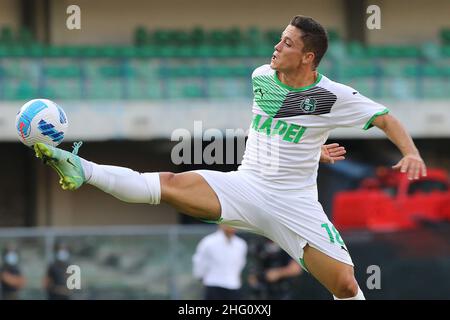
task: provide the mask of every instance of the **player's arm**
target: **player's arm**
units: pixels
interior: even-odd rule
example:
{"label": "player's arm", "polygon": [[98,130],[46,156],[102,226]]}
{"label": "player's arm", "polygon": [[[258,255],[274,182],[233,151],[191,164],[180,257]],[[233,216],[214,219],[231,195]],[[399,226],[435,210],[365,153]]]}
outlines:
{"label": "player's arm", "polygon": [[42,283],[42,285],[45,290],[48,290],[52,284],[52,282],[51,278],[47,275],[43,278]]}
{"label": "player's arm", "polygon": [[302,273],[302,270],[299,264],[294,260],[290,260],[287,266],[274,268],[267,270],[265,276],[267,281],[270,282],[275,282],[281,279],[296,276]]}
{"label": "player's arm", "polygon": [[337,161],[345,160],[345,156],[346,152],[345,147],[341,146],[337,143],[333,143],[331,144],[326,144],[322,145],[321,150],[320,162],[324,163],[333,164]]}
{"label": "player's arm", "polygon": [[14,274],[7,271],[3,271],[1,275],[1,280],[10,286],[15,287],[13,288],[19,289],[25,286],[26,281],[24,277],[22,275],[18,274]]}
{"label": "player's arm", "polygon": [[396,169],[400,169],[400,172],[407,173],[408,179],[419,179],[420,176],[426,176],[426,166],[420,155],[420,154],[411,137],[402,124],[394,117],[388,114],[377,116],[372,123],[375,126],[381,129],[386,135],[398,148],[404,157],[392,168]]}

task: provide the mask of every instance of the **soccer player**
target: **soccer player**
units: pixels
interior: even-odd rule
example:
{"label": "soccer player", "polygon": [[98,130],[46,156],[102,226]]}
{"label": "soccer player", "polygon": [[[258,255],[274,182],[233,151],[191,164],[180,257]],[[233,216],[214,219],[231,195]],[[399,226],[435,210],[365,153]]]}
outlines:
{"label": "soccer player", "polygon": [[[328,148],[323,146],[331,129],[338,127],[358,127],[365,130],[375,126],[381,129],[398,148],[403,156],[393,168],[405,173],[412,180],[426,175],[426,167],[410,136],[400,122],[390,114],[387,108],[361,95],[357,90],[329,79],[316,70],[328,47],[327,34],[323,27],[311,17],[295,16],[284,30],[272,56],[270,64],[259,67],[252,74],[254,95],[253,116],[243,160],[237,171],[226,173],[208,170],[193,171],[176,174],[168,172],[139,173],[126,168],[100,165],[85,160],[72,153],[39,143],[34,146],[37,155],[58,172],[63,189],[75,190],[85,183],[91,184],[123,201],[135,203],[158,204],[162,201],[193,217],[224,223],[263,235],[277,243],[331,292],[336,299],[365,299],[354,276],[354,266],[346,246],[339,233],[327,217],[318,201],[316,181],[321,149],[327,152]],[[334,145],[331,149],[336,151],[340,148]]]}

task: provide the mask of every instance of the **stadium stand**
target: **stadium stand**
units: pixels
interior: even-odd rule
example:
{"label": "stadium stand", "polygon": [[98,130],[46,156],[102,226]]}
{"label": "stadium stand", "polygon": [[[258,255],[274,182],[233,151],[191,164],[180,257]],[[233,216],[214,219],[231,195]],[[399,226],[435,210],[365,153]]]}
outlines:
{"label": "stadium stand", "polygon": [[[44,45],[34,40],[29,30],[22,28],[15,34],[10,27],[3,27],[0,34],[0,100],[21,100],[31,98],[37,95],[50,96],[59,99],[148,99],[235,98],[250,97],[252,92],[248,79],[256,66],[267,62],[273,51],[273,46],[279,38],[280,30],[264,30],[254,27],[245,30],[237,28],[206,30],[197,26],[189,31],[164,29],[149,30],[138,26],[133,34],[134,46],[66,46]],[[376,98],[401,99],[437,99],[450,97],[450,30],[445,29],[440,32],[441,44],[427,43],[420,45],[373,45],[365,46],[357,42],[343,42],[336,31],[330,31],[330,48],[320,68],[321,72],[338,81],[349,83],[366,95]]]}

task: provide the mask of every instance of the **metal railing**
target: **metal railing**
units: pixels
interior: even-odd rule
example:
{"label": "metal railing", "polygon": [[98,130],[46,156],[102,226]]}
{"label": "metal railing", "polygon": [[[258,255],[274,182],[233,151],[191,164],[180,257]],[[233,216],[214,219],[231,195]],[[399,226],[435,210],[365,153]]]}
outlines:
{"label": "metal railing", "polygon": [[188,226],[170,225],[172,226],[144,226],[53,228],[24,228],[0,229],[0,245],[3,249],[9,243],[17,247],[20,257],[19,267],[27,280],[27,285],[21,290],[19,297],[23,299],[45,299],[45,292],[41,285],[48,266],[53,260],[53,250],[56,243],[63,242],[70,248],[71,253],[70,264],[79,266],[81,271],[81,290],[73,290],[73,299],[195,299],[201,296],[201,284],[192,277],[191,259],[197,244],[202,237],[214,231],[216,227],[210,225]]}

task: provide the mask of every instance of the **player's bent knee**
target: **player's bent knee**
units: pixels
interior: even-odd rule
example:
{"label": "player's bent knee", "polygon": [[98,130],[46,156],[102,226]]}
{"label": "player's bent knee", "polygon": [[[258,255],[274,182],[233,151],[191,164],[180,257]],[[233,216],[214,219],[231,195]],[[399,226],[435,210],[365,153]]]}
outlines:
{"label": "player's bent knee", "polygon": [[358,285],[356,280],[353,275],[354,274],[345,274],[343,275],[338,277],[334,290],[333,294],[338,298],[342,299],[354,297],[358,294]]}

